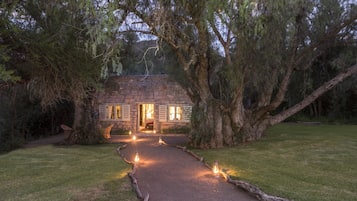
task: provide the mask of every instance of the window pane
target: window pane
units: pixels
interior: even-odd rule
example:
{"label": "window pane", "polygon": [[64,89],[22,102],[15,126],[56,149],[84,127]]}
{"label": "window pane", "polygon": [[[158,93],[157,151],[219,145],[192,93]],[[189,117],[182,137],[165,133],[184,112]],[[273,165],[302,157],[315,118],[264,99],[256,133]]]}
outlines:
{"label": "window pane", "polygon": [[115,107],[114,106],[110,106],[111,108],[110,119],[115,119]]}
{"label": "window pane", "polygon": [[121,119],[122,117],[121,111],[121,107],[122,106],[118,105],[116,107],[116,117],[117,119]]}
{"label": "window pane", "polygon": [[175,107],[174,106],[170,106],[169,109],[169,120],[174,120],[175,118]]}
{"label": "window pane", "polygon": [[109,119],[111,119],[112,111],[112,106],[107,106],[106,118]]}
{"label": "window pane", "polygon": [[182,120],[182,108],[180,107],[176,107],[176,120]]}

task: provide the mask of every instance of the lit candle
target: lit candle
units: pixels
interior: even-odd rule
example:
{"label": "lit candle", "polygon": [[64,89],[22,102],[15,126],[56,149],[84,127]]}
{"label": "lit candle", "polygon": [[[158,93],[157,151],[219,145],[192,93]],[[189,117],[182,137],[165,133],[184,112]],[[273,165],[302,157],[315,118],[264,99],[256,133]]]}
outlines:
{"label": "lit candle", "polygon": [[213,170],[212,170],[215,175],[217,175],[220,171],[219,170],[218,163],[219,162],[215,161],[213,166]]}
{"label": "lit candle", "polygon": [[138,152],[136,152],[134,160],[136,163],[139,162],[140,158]]}

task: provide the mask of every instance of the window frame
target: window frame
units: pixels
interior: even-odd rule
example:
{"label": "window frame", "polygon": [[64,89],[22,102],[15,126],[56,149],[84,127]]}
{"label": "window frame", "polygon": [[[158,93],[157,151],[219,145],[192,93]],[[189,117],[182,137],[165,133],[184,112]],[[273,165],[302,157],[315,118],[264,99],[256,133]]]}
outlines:
{"label": "window frame", "polygon": [[[117,103],[107,103],[105,107],[105,119],[111,121],[122,121],[123,119],[123,104]],[[118,118],[118,106],[119,108],[120,115]],[[109,107],[111,107],[111,110],[113,111],[110,111]],[[114,118],[110,118],[113,116],[114,116]]]}
{"label": "window frame", "polygon": [[[167,117],[168,117],[167,120],[169,122],[183,122],[185,120],[184,116],[184,112],[183,108],[184,109],[182,104],[168,104]],[[174,107],[174,119],[171,119],[171,114],[172,114],[170,109],[172,109],[170,108]],[[181,112],[179,113],[177,111],[178,108],[180,108]],[[177,118],[178,113],[180,116],[180,119]]]}

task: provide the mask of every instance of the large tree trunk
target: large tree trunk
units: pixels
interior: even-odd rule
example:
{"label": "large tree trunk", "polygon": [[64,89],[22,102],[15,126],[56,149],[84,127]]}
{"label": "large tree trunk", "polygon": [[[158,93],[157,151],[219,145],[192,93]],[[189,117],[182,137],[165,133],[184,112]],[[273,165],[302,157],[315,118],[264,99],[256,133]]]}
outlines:
{"label": "large tree trunk", "polygon": [[190,135],[192,140],[192,145],[196,147],[203,148],[219,148],[225,146],[231,146],[235,144],[237,140],[237,136],[234,134],[238,132],[233,125],[234,120],[238,113],[234,113],[235,110],[229,111],[224,110],[220,101],[212,98],[209,102],[199,102],[193,106],[191,123],[192,127]]}
{"label": "large tree trunk", "polygon": [[88,101],[75,100],[74,103],[74,107],[75,111],[74,114],[73,131],[67,140],[68,144],[96,144],[102,142],[104,138],[101,135],[98,128],[93,115],[93,105]]}
{"label": "large tree trunk", "polygon": [[341,82],[346,78],[356,73],[357,71],[357,65],[354,65],[339,74],[334,78],[324,84],[313,92],[298,104],[272,117],[268,110],[264,113],[254,113],[254,111],[244,111],[242,100],[242,96],[238,95],[234,103],[228,108],[222,108],[222,102],[217,99],[211,98],[204,101],[196,100],[192,115],[192,129],[191,134],[193,146],[201,148],[218,148],[224,146],[230,146],[240,142],[248,142],[258,140],[262,138],[266,129],[284,120],[302,109],[313,102],[320,96]]}

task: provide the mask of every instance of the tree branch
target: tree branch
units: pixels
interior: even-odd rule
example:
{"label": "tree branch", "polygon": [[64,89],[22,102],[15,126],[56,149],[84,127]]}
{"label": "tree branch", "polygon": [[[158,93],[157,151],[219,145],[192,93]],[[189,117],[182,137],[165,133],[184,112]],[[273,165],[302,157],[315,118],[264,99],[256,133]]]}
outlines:
{"label": "tree branch", "polygon": [[354,65],[350,67],[344,71],[340,73],[332,79],[326,82],[318,88],[312,92],[312,93],[299,103],[284,111],[270,118],[270,124],[273,125],[278,123],[282,121],[296,113],[310,104],[314,101],[320,96],[324,93],[328,91],[347,78],[357,73],[357,64],[354,64]]}

